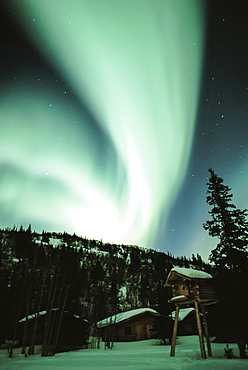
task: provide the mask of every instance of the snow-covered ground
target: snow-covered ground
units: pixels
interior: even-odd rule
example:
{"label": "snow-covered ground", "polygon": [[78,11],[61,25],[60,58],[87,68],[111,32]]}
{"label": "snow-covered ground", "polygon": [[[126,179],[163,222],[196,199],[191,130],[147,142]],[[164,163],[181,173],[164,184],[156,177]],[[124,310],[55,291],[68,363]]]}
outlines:
{"label": "snow-covered ground", "polygon": [[[54,370],[58,369],[75,370],[92,370],[96,369],[107,370],[115,369],[140,370],[177,370],[186,369],[195,370],[199,369],[212,370],[241,370],[248,369],[248,360],[242,360],[238,358],[233,359],[227,359],[223,356],[225,344],[212,343],[213,358],[201,359],[198,338],[197,336],[190,336],[186,337],[180,337],[177,341],[175,357],[170,357],[170,346],[161,346],[157,340],[149,340],[136,342],[120,343],[115,343],[113,350],[95,349],[89,349],[57,354],[52,357],[43,357],[37,355],[26,357],[20,354],[20,349],[14,349],[14,359],[9,359],[6,350],[0,350],[0,370]],[[228,346],[233,349],[234,355],[238,357],[238,349],[235,343]]]}

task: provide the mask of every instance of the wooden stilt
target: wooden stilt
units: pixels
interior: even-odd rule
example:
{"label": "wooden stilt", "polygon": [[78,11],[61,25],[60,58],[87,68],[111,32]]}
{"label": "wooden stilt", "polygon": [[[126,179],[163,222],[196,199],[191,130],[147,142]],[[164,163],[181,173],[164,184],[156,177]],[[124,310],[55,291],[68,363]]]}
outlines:
{"label": "wooden stilt", "polygon": [[199,309],[198,301],[196,300],[195,302],[196,318],[198,330],[199,340],[200,344],[201,354],[202,358],[206,359],[206,354],[204,345],[203,334],[202,329],[200,316]]}
{"label": "wooden stilt", "polygon": [[175,356],[175,352],[176,340],[178,324],[179,310],[179,305],[176,305],[175,310],[175,315],[173,331],[172,340],[170,356]]}
{"label": "wooden stilt", "polygon": [[212,353],[210,341],[209,336],[209,334],[207,320],[205,309],[205,307],[206,306],[202,305],[202,310],[204,326],[204,329],[206,340],[208,352],[208,356],[211,357],[212,357]]}

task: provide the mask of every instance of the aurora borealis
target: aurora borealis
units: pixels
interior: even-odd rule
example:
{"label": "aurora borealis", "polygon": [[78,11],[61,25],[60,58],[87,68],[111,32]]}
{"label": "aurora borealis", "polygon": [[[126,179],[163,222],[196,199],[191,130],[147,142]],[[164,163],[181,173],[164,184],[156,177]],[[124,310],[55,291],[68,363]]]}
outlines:
{"label": "aurora borealis", "polygon": [[[202,225],[208,216],[205,200],[207,169],[211,165],[221,177],[227,176],[228,184],[240,192],[238,172],[245,176],[241,161],[231,166],[233,145],[245,149],[245,142],[233,142],[227,133],[233,125],[231,103],[222,105],[224,95],[218,95],[219,91],[226,88],[225,83],[217,85],[218,75],[225,79],[223,70],[217,74],[211,63],[215,55],[206,60],[206,49],[210,47],[208,26],[211,22],[211,13],[204,1],[158,0],[59,0],[47,1],[24,0],[20,1],[4,1],[4,35],[1,42],[2,61],[0,111],[0,166],[0,228],[32,224],[33,230],[64,231],[109,242],[131,244],[168,251],[176,255],[200,253],[206,258],[209,250],[213,248],[213,241],[207,237]],[[222,158],[220,140],[229,148],[230,158]],[[217,9],[223,16],[214,26],[224,23],[224,9]],[[224,122],[226,127],[220,132],[215,132]],[[243,209],[247,204],[237,203]]]}

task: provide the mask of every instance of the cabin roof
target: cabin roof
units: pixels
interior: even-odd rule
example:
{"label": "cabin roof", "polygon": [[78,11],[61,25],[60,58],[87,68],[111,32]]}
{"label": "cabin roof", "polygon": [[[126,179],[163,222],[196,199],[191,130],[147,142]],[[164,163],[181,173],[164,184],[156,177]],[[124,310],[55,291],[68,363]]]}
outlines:
{"label": "cabin roof", "polygon": [[[183,308],[179,310],[178,321],[183,321],[191,312],[195,311],[195,308],[191,307],[187,307],[189,308]],[[175,320],[175,310],[174,312],[173,310],[169,316],[174,320]]]}
{"label": "cabin roof", "polygon": [[204,271],[192,269],[190,268],[189,268],[176,267],[172,268],[168,276],[165,284],[166,286],[170,286],[172,282],[180,281],[182,279],[190,280],[197,279],[212,279],[212,276]]}
{"label": "cabin roof", "polygon": [[[35,318],[46,315],[48,311],[44,310],[42,311],[28,315],[26,318],[26,316],[20,319],[19,322],[19,323],[24,322],[27,320],[35,319]],[[81,318],[80,317],[80,316],[74,314],[73,317],[77,319]],[[57,311],[60,309],[58,308],[53,308],[52,311]],[[64,311],[64,313],[67,313],[67,311]],[[83,321],[88,321],[84,319]]]}
{"label": "cabin roof", "polygon": [[144,313],[150,313],[154,315],[158,315],[158,313],[156,310],[149,308],[139,308],[141,309],[136,309],[124,312],[119,313],[115,315],[108,317],[102,320],[97,323],[97,327],[100,328],[105,327],[109,325],[119,323],[126,320],[130,319],[136,316],[140,315]]}
{"label": "cabin roof", "polygon": [[[20,324],[21,322],[25,322],[27,320],[33,319],[41,316],[46,315],[47,311],[45,310],[43,311],[37,312],[24,317],[19,320]],[[56,311],[59,309],[57,308],[53,309],[52,310],[52,311]]]}

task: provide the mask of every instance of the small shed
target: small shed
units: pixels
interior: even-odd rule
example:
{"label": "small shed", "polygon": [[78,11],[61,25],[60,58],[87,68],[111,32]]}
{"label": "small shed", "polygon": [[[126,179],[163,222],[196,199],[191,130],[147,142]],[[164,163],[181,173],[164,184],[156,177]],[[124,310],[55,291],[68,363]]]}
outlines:
{"label": "small shed", "polygon": [[[195,308],[195,314],[202,357],[206,359],[206,353],[204,343],[202,326],[204,328],[209,356],[212,356],[212,353],[210,344],[207,320],[206,315],[205,306],[217,303],[218,299],[214,289],[212,277],[211,275],[203,271],[191,269],[190,268],[174,267],[170,272],[165,283],[165,287],[172,287],[172,298],[168,301],[175,304],[175,316],[172,339],[171,356],[175,355],[176,336],[177,334],[179,319],[179,310],[184,305],[194,304]],[[203,325],[202,325],[200,313],[200,306],[202,311]]]}
{"label": "small shed", "polygon": [[[181,336],[190,335],[198,335],[198,330],[196,322],[196,315],[195,308],[191,307],[187,307],[185,308],[181,308],[178,315],[178,330],[177,335]],[[176,311],[172,311],[170,315],[173,320],[175,320],[175,317]]]}
{"label": "small shed", "polygon": [[108,341],[110,336],[113,341],[136,341],[140,340],[151,339],[155,337],[154,324],[159,315],[157,311],[153,309],[149,308],[140,308],[120,313],[104,319],[97,323],[97,327],[100,329],[102,338],[104,341]]}
{"label": "small shed", "polygon": [[58,334],[57,349],[58,351],[63,350],[81,348],[86,344],[88,327],[88,321],[79,317],[79,316],[66,311],[64,311],[61,318],[61,312],[58,308],[48,311],[44,310],[27,316],[20,319],[18,325],[18,337],[20,345],[30,345],[34,339],[34,344],[44,344],[45,331],[46,332],[50,331],[48,344],[53,344]]}
{"label": "small shed", "polygon": [[214,289],[212,281],[212,276],[204,271],[196,270],[187,268],[175,267],[170,272],[167,278],[165,285],[167,287],[172,287],[172,297],[170,301],[176,303],[180,304],[192,303],[196,301],[205,305],[210,304],[217,303],[218,301],[217,296]]}

